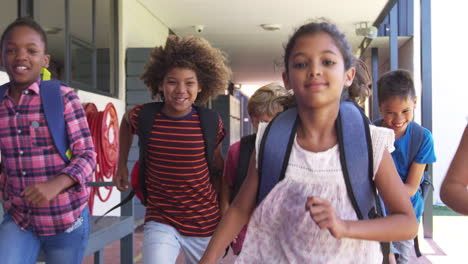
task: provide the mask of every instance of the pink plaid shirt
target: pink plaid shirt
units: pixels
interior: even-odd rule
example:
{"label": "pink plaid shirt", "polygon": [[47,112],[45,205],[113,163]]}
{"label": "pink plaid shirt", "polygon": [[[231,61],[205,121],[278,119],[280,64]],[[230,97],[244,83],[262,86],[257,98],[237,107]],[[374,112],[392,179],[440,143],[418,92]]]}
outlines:
{"label": "pink plaid shirt", "polygon": [[[39,81],[28,87],[22,94],[18,104],[9,96],[9,88],[0,102],[0,146],[3,169],[0,179],[0,196],[5,202],[5,211],[16,223],[23,230],[31,229],[35,234],[42,236],[54,235],[63,232],[70,227],[87,205],[89,193],[86,183],[91,180],[91,175],[96,164],[95,161],[96,155],[85,113],[77,96],[72,88],[62,86],[61,90],[64,106],[64,115],[72,157],[68,166],[57,151],[47,125],[41,103],[39,92]],[[34,183],[43,182],[55,177],[60,174],[69,175],[76,183],[61,193],[44,206],[34,206],[19,194],[28,186]]]}

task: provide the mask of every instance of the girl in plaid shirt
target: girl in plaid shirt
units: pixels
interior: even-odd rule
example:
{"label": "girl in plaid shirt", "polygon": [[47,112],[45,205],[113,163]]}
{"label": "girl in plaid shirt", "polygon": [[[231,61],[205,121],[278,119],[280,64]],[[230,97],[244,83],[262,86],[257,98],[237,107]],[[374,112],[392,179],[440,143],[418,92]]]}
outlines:
{"label": "girl in plaid shirt", "polygon": [[81,263],[87,243],[90,224],[90,218],[87,206],[89,193],[85,185],[89,180],[95,165],[95,152],[85,114],[78,97],[71,87],[60,86],[64,108],[64,116],[72,157],[68,163],[63,160],[56,149],[47,125],[39,92],[41,88],[40,72],[43,67],[48,67],[50,56],[46,54],[47,50],[46,34],[40,26],[30,18],[19,18],[7,27],[1,37],[0,47],[1,53],[0,59],[10,78],[5,94],[0,100],[0,147],[3,166],[0,182],[0,199],[4,200],[5,214],[4,219],[0,226],[0,255],[3,263],[35,263],[41,247],[45,254],[46,263]]}

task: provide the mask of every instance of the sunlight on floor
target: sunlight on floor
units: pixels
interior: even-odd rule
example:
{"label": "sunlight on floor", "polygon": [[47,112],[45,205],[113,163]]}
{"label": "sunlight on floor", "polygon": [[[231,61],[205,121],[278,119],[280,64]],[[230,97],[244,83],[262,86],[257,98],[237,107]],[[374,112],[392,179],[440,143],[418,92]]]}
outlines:
{"label": "sunlight on floor", "polygon": [[[420,243],[420,247],[421,251],[430,262],[443,264],[450,263],[467,263],[466,258],[466,254],[468,242],[468,217],[464,216],[434,216],[434,236],[433,240],[425,240]],[[420,230],[420,236],[422,236],[422,227]]]}

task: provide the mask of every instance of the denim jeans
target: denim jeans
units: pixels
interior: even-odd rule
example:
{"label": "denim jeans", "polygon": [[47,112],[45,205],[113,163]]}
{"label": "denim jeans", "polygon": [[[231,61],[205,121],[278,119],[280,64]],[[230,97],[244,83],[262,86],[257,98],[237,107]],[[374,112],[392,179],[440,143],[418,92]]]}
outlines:
{"label": "denim jeans", "polygon": [[176,229],[168,225],[167,225],[151,221],[144,224],[143,263],[147,264],[156,263],[174,264],[175,263],[180,250],[182,249],[185,257],[186,263],[193,264],[191,263],[197,264],[207,247],[211,237],[190,237],[181,235]]}
{"label": "denim jeans", "polygon": [[38,236],[29,230],[25,231],[21,230],[15,222],[5,213],[3,221],[0,225],[0,255],[1,263],[6,264],[35,264],[41,248],[44,253],[46,264],[81,264],[88,241],[90,226],[90,217],[88,207],[85,207],[80,216],[75,222],[73,226],[64,232],[53,236]]}
{"label": "denim jeans", "polygon": [[404,264],[409,263],[409,260],[411,256],[414,246],[414,240],[412,239],[410,240],[400,241],[396,242],[392,242],[393,248],[393,252],[397,255],[396,257],[395,255],[397,264]]}

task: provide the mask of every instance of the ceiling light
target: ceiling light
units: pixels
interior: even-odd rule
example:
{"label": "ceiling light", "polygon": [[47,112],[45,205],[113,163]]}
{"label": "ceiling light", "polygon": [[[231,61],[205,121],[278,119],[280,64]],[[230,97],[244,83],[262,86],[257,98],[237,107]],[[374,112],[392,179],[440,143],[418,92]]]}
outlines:
{"label": "ceiling light", "polygon": [[281,29],[281,25],[279,24],[262,24],[260,25],[264,30],[269,31],[275,31]]}
{"label": "ceiling light", "polygon": [[44,30],[46,34],[55,34],[59,33],[62,29],[63,28],[55,27],[50,27],[44,26],[43,29]]}

